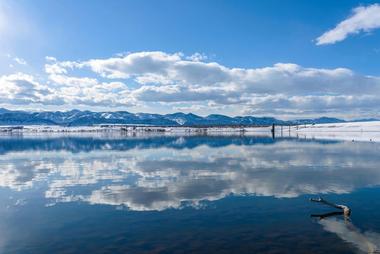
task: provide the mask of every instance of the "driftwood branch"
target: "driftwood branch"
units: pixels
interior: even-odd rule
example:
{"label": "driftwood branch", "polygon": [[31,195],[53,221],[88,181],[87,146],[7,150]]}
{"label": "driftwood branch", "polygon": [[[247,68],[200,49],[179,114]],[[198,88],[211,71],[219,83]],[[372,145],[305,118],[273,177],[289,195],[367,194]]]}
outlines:
{"label": "driftwood branch", "polygon": [[333,207],[337,209],[342,210],[342,212],[345,217],[349,217],[351,214],[351,210],[348,206],[336,204],[329,202],[320,197],[315,199],[314,198],[310,198],[310,201],[320,203]]}

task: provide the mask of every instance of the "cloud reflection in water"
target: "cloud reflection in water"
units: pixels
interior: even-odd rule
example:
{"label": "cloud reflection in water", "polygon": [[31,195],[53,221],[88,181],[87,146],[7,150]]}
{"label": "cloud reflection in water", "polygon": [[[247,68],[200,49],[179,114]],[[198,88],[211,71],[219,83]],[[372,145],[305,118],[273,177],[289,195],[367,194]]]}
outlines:
{"label": "cloud reflection in water", "polygon": [[[35,144],[31,150],[30,146],[14,145],[7,145],[0,158],[0,186],[15,191],[26,191],[34,188],[40,190],[48,204],[79,201],[91,204],[100,204],[124,206],[132,210],[164,210],[170,208],[180,208],[185,205],[198,206],[204,201],[218,200],[229,195],[246,195],[273,196],[279,198],[290,198],[305,194],[338,193],[348,193],[358,188],[380,185],[379,156],[379,144],[369,143],[304,141],[295,139],[279,139],[275,141],[264,138],[253,137],[247,138],[230,137],[218,138],[217,137],[171,137],[156,139],[144,139],[88,140],[62,137],[58,140],[46,139],[35,140],[19,139],[18,142],[31,142]],[[83,149],[71,150],[70,142],[80,142]],[[1,139],[0,143],[9,142],[9,139]]]}

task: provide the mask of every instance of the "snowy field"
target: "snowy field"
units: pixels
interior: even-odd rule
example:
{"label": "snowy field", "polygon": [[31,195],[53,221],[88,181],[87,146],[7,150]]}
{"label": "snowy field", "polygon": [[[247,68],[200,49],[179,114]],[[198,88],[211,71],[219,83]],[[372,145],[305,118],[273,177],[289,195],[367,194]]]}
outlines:
{"label": "snowy field", "polygon": [[[73,134],[98,133],[107,134],[140,135],[231,135],[246,135],[271,136],[271,127],[171,127],[149,126],[104,125],[92,126],[71,127],[55,126],[46,126],[37,125],[33,126],[0,126],[0,133],[7,134],[26,134],[30,135],[43,134]],[[323,124],[290,126],[275,126],[275,137],[291,137],[340,140],[357,141],[380,142],[380,121],[372,121],[370,122],[353,122],[345,123]]]}
{"label": "snowy field", "polygon": [[257,134],[270,134],[271,127],[179,127],[144,126],[109,125],[89,126],[72,127],[32,125],[30,126],[0,126],[0,133],[27,133],[31,134],[36,133],[117,133],[121,133],[120,132],[137,134],[140,133],[146,133],[177,134]]}
{"label": "snowy field", "polygon": [[334,139],[354,141],[361,141],[380,142],[380,121],[372,121],[370,122],[355,122],[341,123],[327,124],[305,125],[293,126],[290,128],[290,132],[291,136],[296,136],[305,138],[328,139]]}

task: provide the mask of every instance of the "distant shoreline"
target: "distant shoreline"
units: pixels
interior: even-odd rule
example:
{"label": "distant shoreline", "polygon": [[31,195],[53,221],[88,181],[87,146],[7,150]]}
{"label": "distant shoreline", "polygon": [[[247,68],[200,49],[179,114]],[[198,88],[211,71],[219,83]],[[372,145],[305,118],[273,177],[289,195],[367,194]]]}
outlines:
{"label": "distant shoreline", "polygon": [[57,126],[36,125],[16,126],[0,126],[0,132],[5,133],[25,133],[23,132],[32,133],[58,133],[93,132],[126,132],[135,133],[139,132],[150,133],[198,133],[221,132],[232,132],[236,133],[255,132],[270,132],[271,128],[270,126],[259,126],[255,127],[243,126],[215,126],[211,127],[191,126],[151,126],[143,125],[145,126],[137,125],[110,125],[106,125],[86,126],[77,126],[73,127]]}
{"label": "distant shoreline", "polygon": [[127,125],[112,125],[108,124],[91,126],[78,126],[72,127],[41,125],[11,126],[0,126],[0,134],[26,134],[30,135],[37,134],[60,134],[91,133],[137,135],[149,135],[147,134],[159,135],[251,135],[266,136],[274,138],[279,137],[286,137],[320,139],[332,139],[352,141],[359,141],[380,142],[380,121],[371,121],[369,122],[352,122],[324,124],[307,124],[287,126],[288,125],[275,125],[275,130],[273,134],[271,126],[209,126],[205,127],[201,126],[169,126]]}

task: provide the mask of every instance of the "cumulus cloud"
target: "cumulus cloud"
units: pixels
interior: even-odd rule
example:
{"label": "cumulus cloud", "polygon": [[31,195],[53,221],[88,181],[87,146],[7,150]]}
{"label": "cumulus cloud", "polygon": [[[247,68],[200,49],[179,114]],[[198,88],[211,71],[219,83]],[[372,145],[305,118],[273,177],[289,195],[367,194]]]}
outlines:
{"label": "cumulus cloud", "polygon": [[57,74],[50,74],[49,78],[55,86],[55,90],[59,93],[60,97],[68,104],[75,105],[104,106],[110,107],[111,106],[130,106],[133,102],[133,98],[130,98],[129,93],[130,93],[128,88],[123,82],[99,82],[96,78],[80,77],[75,77]]}
{"label": "cumulus cloud", "polygon": [[0,99],[2,104],[19,105],[32,105],[36,104],[43,105],[72,105],[109,106],[130,105],[131,99],[128,98],[128,90],[122,82],[99,82],[95,79],[87,78],[80,78],[70,77],[63,75],[51,75],[50,78],[54,83],[49,85],[37,81],[33,76],[22,73],[0,76]]}
{"label": "cumulus cloud", "polygon": [[7,103],[16,105],[21,104],[33,104],[37,103],[52,104],[56,104],[60,101],[54,94],[54,93],[48,86],[40,84],[33,76],[21,73],[17,73],[15,74],[0,76],[0,98],[2,103]]}
{"label": "cumulus cloud", "polygon": [[350,35],[355,34],[362,32],[368,32],[375,29],[380,28],[380,4],[374,4],[366,7],[362,6],[353,9],[352,14],[350,17],[341,22],[334,28],[326,32],[316,39],[316,45],[333,44],[340,41],[342,41]]}
{"label": "cumulus cloud", "polygon": [[[200,53],[189,57],[179,53],[157,52],[139,52],[126,54],[104,59],[91,59],[83,61],[60,61],[53,57],[46,57],[45,69],[46,77],[37,81],[29,74],[29,82],[33,79],[32,99],[11,100],[22,93],[8,85],[2,90],[6,102],[12,104],[29,104],[38,103],[47,105],[52,104],[79,105],[109,107],[136,106],[155,113],[157,104],[166,106],[166,111],[172,111],[179,108],[198,109],[206,113],[227,112],[237,115],[243,113],[272,115],[286,113],[299,115],[316,113],[343,114],[349,112],[365,113],[365,116],[376,116],[380,106],[380,77],[362,75],[346,68],[329,69],[304,67],[293,63],[278,63],[268,67],[256,68],[231,68],[215,62],[208,62]],[[0,77],[3,82],[9,79],[9,75]],[[38,93],[43,86],[45,90],[44,94]]]}
{"label": "cumulus cloud", "polygon": [[[243,112],[270,114],[287,111],[299,114],[303,112],[345,112],[353,110],[358,111],[374,112],[379,108],[380,77],[360,75],[349,69],[345,68],[326,69],[320,68],[310,68],[290,63],[278,63],[270,67],[256,68],[230,68],[215,62],[208,62],[199,54],[187,57],[180,53],[169,54],[164,52],[138,52],[105,59],[92,59],[85,61],[65,61],[61,62],[51,58],[45,67],[51,81],[59,84],[63,82],[57,82],[57,77],[65,76],[69,81],[72,71],[89,71],[103,79],[112,80],[122,80],[125,84],[125,91],[129,102],[144,104],[149,103],[165,103],[173,108],[179,103],[183,103],[200,108],[208,105],[211,111],[222,106],[228,106],[239,115]],[[66,86],[75,83],[73,78],[72,82],[66,82]]]}

